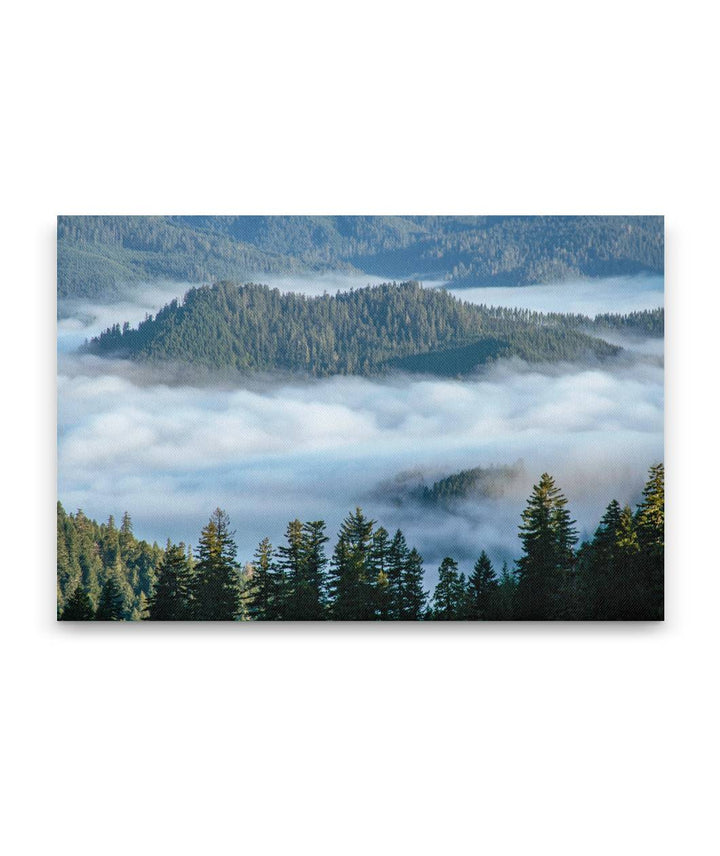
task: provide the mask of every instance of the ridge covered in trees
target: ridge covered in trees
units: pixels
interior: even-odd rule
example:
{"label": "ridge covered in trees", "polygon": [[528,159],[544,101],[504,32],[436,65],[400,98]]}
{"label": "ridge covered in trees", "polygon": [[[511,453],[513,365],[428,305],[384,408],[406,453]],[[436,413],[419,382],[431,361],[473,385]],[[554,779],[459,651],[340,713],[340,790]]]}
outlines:
{"label": "ridge covered in trees", "polygon": [[345,270],[390,277],[425,277],[446,280],[457,287],[477,285],[522,285],[580,277],[663,272],[663,217],[646,216],[265,216],[63,216],[58,218],[58,297],[106,297],[134,281],[160,279],[191,282],[225,279],[245,279],[265,273],[287,274]]}
{"label": "ridge covered in trees", "polygon": [[89,351],[101,355],[119,355],[138,360],[160,361],[171,360],[211,369],[229,369],[243,372],[281,370],[319,376],[338,374],[371,374],[396,369],[454,376],[464,374],[489,361],[512,355],[530,362],[580,359],[590,356],[601,359],[617,355],[621,349],[589,333],[613,327],[645,334],[662,326],[663,310],[604,317],[599,321],[580,315],[545,314],[519,309],[480,306],[465,302],[442,290],[423,288],[417,283],[388,284],[315,297],[285,292],[260,285],[238,285],[225,282],[189,290],[180,304],[176,299],[132,329],[128,323],[113,326],[86,344]]}
{"label": "ridge covered in trees", "polygon": [[250,562],[241,567],[227,514],[217,508],[202,531],[195,552],[169,542],[164,550],[135,539],[127,512],[119,530],[112,519],[100,526],[81,513],[69,516],[58,502],[58,617],[62,620],[661,620],[663,616],[664,509],[664,467],[661,463],[652,467],[636,511],[611,500],[591,540],[577,546],[578,536],[565,496],[549,474],[544,473],[530,495],[518,530],[523,551],[512,569],[505,564],[499,574],[482,548],[468,578],[450,555],[442,559],[433,595],[425,590],[423,558],[398,529],[393,535],[357,508],[342,523],[330,556],[324,521],[290,521],[284,543],[275,547],[264,537]]}
{"label": "ridge covered in trees", "polygon": [[479,466],[442,476],[427,484],[425,475],[421,472],[413,471],[398,474],[395,478],[380,483],[374,494],[398,506],[413,503],[434,507],[451,507],[458,501],[476,497],[498,498],[504,495],[509,486],[526,472],[522,460],[510,465],[501,465]]}

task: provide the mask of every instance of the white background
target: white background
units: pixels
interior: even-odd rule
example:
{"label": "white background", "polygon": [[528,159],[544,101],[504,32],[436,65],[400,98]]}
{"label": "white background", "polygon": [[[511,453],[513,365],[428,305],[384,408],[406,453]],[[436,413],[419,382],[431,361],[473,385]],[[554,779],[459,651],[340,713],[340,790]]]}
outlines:
{"label": "white background", "polygon": [[[719,605],[716,527],[718,170],[716,25],[702,2],[396,2],[133,2],[66,2],[15,3],[3,13],[2,212],[5,383],[2,583],[4,851],[11,854],[384,853],[716,854],[718,737],[717,634]],[[668,620],[661,626],[75,627],[55,624],[54,219],[58,213],[665,213],[667,232],[667,312]]]}

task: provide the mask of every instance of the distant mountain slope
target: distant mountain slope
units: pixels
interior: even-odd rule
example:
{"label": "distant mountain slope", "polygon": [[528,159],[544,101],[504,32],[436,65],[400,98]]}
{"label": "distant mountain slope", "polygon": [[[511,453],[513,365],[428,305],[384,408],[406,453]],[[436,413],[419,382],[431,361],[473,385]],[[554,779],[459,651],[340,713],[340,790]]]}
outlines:
{"label": "distant mountain slope", "polygon": [[[413,282],[372,287],[313,298],[291,293],[283,294],[266,286],[223,283],[191,289],[181,304],[175,300],[134,329],[117,324],[90,342],[87,349],[98,354],[120,354],[137,360],[176,361],[206,368],[247,371],[282,370],[321,376],[336,374],[375,374],[391,367],[449,375],[463,374],[495,357],[516,355],[529,361],[579,359],[590,356],[601,358],[616,355],[620,349],[600,339],[578,331],[566,316],[546,316],[521,310],[479,307],[459,300],[445,291],[422,288],[419,284]],[[422,361],[414,366],[411,359]]]}
{"label": "distant mountain slope", "polygon": [[89,297],[102,298],[111,296],[124,286],[138,280],[165,280],[193,282],[250,276],[266,273],[287,273],[307,271],[308,265],[290,256],[264,251],[228,235],[213,233],[183,224],[179,218],[161,217],[58,217],[58,297]]}
{"label": "distant mountain slope", "polygon": [[480,285],[519,285],[584,276],[590,277],[663,271],[663,217],[554,217],[502,216],[494,217],[276,216],[71,216],[58,218],[58,296],[108,296],[124,284],[151,279],[200,282],[224,279],[247,280],[261,278],[261,274],[347,270],[388,277],[442,278],[457,287]]}
{"label": "distant mountain slope", "polygon": [[443,476],[428,484],[424,472],[405,472],[380,484],[373,495],[398,506],[416,504],[451,509],[459,502],[470,499],[496,499],[501,497],[525,475],[525,468],[522,460],[510,465],[502,465],[480,466]]}

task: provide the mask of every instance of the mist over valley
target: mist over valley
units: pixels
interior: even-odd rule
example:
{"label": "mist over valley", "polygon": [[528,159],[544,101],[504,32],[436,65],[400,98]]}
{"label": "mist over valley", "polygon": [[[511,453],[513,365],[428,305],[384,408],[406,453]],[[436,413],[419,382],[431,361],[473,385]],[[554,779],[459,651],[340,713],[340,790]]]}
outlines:
{"label": "mist over valley", "polygon": [[[272,373],[240,377],[235,373],[193,370],[171,362],[159,366],[77,352],[80,345],[114,323],[138,323],[187,291],[188,283],[138,286],[110,302],[75,298],[58,302],[58,491],[63,504],[101,520],[129,509],[140,538],[194,542],[209,514],[218,504],[229,512],[243,562],[249,559],[262,536],[279,543],[289,519],[326,520],[331,541],[344,515],[358,505],[390,531],[399,527],[425,558],[428,586],[433,583],[438,563],[446,555],[456,556],[465,572],[483,548],[496,563],[518,557],[517,525],[528,494],[541,472],[550,471],[567,496],[582,535],[590,536],[610,498],[632,503],[638,499],[648,467],[663,457],[663,380],[662,337],[640,337],[614,329],[601,336],[624,350],[611,360],[530,364],[517,358],[501,359],[462,379],[393,373],[377,378],[348,375],[304,380]],[[461,299],[484,304],[504,304],[546,312],[566,310],[583,315],[654,308],[662,304],[662,278],[644,275],[566,284],[560,307],[557,286],[462,290]],[[403,472],[417,470],[444,477],[477,467],[510,467],[522,459],[523,471],[495,496],[476,495],[430,511],[418,503],[396,503],[377,489]],[[361,288],[378,281],[368,277],[334,273],[328,277],[285,276],[276,281],[283,291],[312,295]]]}

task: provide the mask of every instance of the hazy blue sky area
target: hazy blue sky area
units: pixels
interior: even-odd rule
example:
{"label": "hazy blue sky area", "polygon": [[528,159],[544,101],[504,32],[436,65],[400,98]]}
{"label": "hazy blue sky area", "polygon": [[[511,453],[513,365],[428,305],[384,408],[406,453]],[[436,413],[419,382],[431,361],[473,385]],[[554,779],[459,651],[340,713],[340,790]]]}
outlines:
{"label": "hazy blue sky area", "polygon": [[[267,534],[277,544],[290,518],[325,519],[332,537],[345,514],[358,504],[388,529],[400,528],[425,557],[430,585],[439,562],[446,553],[457,557],[466,573],[482,548],[498,561],[519,556],[517,525],[531,487],[544,470],[551,472],[567,495],[581,532],[590,535],[609,500],[636,503],[649,465],[663,458],[663,357],[661,340],[612,339],[627,348],[622,358],[599,365],[528,366],[518,361],[504,361],[465,381],[397,376],[380,381],[342,376],[308,383],[257,377],[238,387],[221,378],[191,379],[180,366],[160,371],[136,364],[74,353],[83,340],[115,322],[136,322],[184,292],[188,285],[168,284],[136,288],[120,302],[105,307],[78,301],[58,306],[58,496],[70,512],[79,508],[98,521],[130,510],[138,537],[164,542],[165,537],[192,543],[217,504],[230,512],[242,561],[249,560],[259,540]],[[641,276],[517,288],[461,289],[452,293],[472,302],[591,314],[653,308],[663,304],[663,277]],[[450,510],[433,509],[428,516],[414,503],[395,504],[381,485],[410,470],[428,482],[464,468],[520,462],[523,468],[498,499],[474,500]],[[282,289],[314,294],[383,281],[376,277],[262,278]]]}

